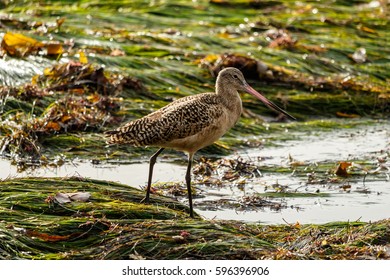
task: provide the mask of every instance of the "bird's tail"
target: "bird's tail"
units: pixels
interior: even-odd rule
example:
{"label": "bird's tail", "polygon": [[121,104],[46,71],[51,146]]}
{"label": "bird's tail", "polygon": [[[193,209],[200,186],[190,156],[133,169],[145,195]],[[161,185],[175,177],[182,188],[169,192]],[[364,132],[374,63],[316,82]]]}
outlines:
{"label": "bird's tail", "polygon": [[114,130],[109,131],[105,132],[105,136],[108,138],[107,143],[110,144],[127,144],[135,146],[147,146],[155,143],[153,142],[156,131],[152,129],[154,124],[148,119],[142,118],[137,120],[130,122]]}
{"label": "bird's tail", "polygon": [[108,138],[106,142],[108,144],[127,144],[135,146],[142,146],[143,143],[140,142],[134,130],[134,129],[130,122],[128,125],[127,123],[127,125],[114,130],[107,131],[103,134]]}
{"label": "bird's tail", "polygon": [[122,134],[124,134],[119,130],[110,130],[112,131],[108,131],[104,132],[105,137],[107,137],[108,138],[106,142],[108,144],[120,144],[125,142]]}

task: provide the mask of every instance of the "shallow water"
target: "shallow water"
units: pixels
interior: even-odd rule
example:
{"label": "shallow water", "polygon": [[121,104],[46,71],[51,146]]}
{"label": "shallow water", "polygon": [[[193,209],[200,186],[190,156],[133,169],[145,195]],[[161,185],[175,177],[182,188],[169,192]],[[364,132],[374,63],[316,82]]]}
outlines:
{"label": "shallow water", "polygon": [[[386,168],[377,174],[368,174],[364,180],[364,176],[355,176],[345,179],[335,184],[324,183],[308,184],[306,178],[289,173],[262,172],[262,176],[247,180],[246,185],[239,187],[233,183],[225,183],[221,186],[196,185],[198,196],[194,201],[196,211],[206,218],[252,221],[257,221],[268,224],[289,223],[324,223],[333,221],[348,220],[374,221],[388,217],[390,206],[390,163],[386,162],[382,165]],[[297,140],[292,140],[281,143],[276,147],[270,147],[240,151],[231,158],[239,156],[245,159],[255,160],[260,170],[267,166],[267,170],[289,164],[289,157],[308,166],[315,166],[325,162],[332,162],[336,166],[339,161],[353,161],[358,160],[370,166],[370,170],[375,169],[375,162],[377,157],[385,157],[389,154],[390,142],[390,124],[386,122],[381,122],[375,125],[350,129],[340,129],[303,135]],[[129,164],[103,164],[95,165],[88,161],[75,160],[60,167],[44,167],[18,173],[17,168],[4,159],[0,159],[0,178],[31,176],[53,177],[80,176],[90,178],[116,181],[140,188],[144,187],[147,179],[148,165],[147,161]],[[255,193],[263,193],[274,184],[285,186],[292,192],[313,194],[317,191],[328,196],[311,196],[275,197],[270,200],[285,206],[275,211],[269,208],[223,207],[220,201],[237,202],[243,197]],[[155,166],[154,182],[176,182],[183,183],[186,167],[185,163],[175,163],[163,157]],[[351,186],[347,191],[339,187],[347,183]],[[184,203],[188,203],[184,198],[179,198]]]}
{"label": "shallow water", "polygon": [[259,154],[264,157],[263,163],[268,164],[279,164],[283,163],[283,159],[289,154],[295,159],[300,161],[317,162],[332,160],[345,161],[369,157],[389,148],[390,140],[390,124],[383,122],[376,125],[351,130],[347,129],[333,130],[328,133],[313,133],[304,137],[303,139],[290,141],[281,144],[276,148],[265,149],[259,153],[255,152],[248,153],[249,156],[258,156]]}
{"label": "shallow water", "polygon": [[[303,223],[322,223],[341,220],[355,220],[370,221],[388,218],[390,206],[390,163],[383,164],[385,170],[377,175],[369,174],[365,177],[360,175],[355,178],[346,178],[335,184],[324,183],[312,184],[307,184],[304,178],[290,174],[269,173],[255,179],[247,192],[264,192],[264,185],[277,184],[288,187],[291,191],[304,189],[303,193],[314,193],[318,191],[330,195],[325,197],[288,197],[279,199],[288,207],[279,211],[262,210],[256,211],[231,211],[215,212],[215,217],[221,219],[240,219],[248,221],[260,221],[266,223],[298,222]],[[279,167],[284,165],[288,167],[291,157],[295,162],[314,167],[330,161],[336,167],[339,161],[358,161],[363,163],[358,168],[365,168],[371,171],[376,168],[375,163],[377,158],[387,158],[390,146],[390,124],[387,122],[368,127],[353,129],[345,129],[316,133],[302,137],[298,140],[287,141],[276,147],[266,148],[259,151],[251,150],[239,156],[253,158],[260,158],[260,171],[262,165]],[[339,187],[345,183],[352,187],[346,191]],[[212,213],[200,212],[204,215],[210,217]],[[312,172],[309,167],[307,173]]]}

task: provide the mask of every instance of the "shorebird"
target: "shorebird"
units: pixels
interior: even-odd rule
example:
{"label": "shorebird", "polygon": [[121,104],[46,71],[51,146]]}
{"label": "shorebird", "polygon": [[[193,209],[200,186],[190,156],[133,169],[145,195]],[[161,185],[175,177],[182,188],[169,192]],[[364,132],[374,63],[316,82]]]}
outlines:
{"label": "shorebird", "polygon": [[291,119],[296,119],[252,88],[246,81],[241,71],[232,67],[223,69],[219,74],[216,81],[215,92],[208,92],[185,97],[178,99],[156,111],[139,119],[133,120],[114,130],[106,132],[108,139],[107,144],[127,144],[135,146],[153,146],[161,148],[151,156],[149,163],[149,171],[146,195],[142,202],[149,203],[153,171],[157,158],[165,148],[169,148],[188,153],[188,164],[185,178],[188,194],[190,217],[194,217],[193,211],[191,185],[191,170],[194,154],[200,149],[212,144],[222,136],[237,123],[242,112],[242,102],[238,91],[246,91],[261,101],[268,107],[283,114]]}

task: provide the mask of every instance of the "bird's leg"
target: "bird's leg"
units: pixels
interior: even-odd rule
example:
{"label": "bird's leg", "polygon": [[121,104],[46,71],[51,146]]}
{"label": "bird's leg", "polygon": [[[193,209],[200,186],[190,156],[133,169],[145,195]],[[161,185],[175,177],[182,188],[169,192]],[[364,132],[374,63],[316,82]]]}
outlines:
{"label": "bird's leg", "polygon": [[165,148],[160,148],[156,153],[152,155],[149,161],[149,171],[147,188],[147,192],[145,198],[140,202],[149,203],[150,193],[152,180],[153,170],[156,160],[159,155],[164,149]]}
{"label": "bird's leg", "polygon": [[188,163],[186,175],[186,182],[187,186],[189,203],[190,211],[190,217],[193,218],[194,218],[193,211],[192,199],[191,182],[191,170],[193,158],[193,154],[189,154],[188,157]]}

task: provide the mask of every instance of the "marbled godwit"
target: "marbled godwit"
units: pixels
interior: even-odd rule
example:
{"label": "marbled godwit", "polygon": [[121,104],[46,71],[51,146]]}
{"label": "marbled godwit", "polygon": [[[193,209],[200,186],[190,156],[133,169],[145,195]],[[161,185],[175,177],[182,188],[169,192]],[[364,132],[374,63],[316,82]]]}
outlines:
{"label": "marbled godwit", "polygon": [[296,119],[248,85],[241,71],[235,68],[226,68],[219,73],[216,82],[216,92],[210,92],[184,97],[177,100],[148,115],[136,120],[131,121],[115,130],[106,132],[109,137],[108,144],[129,144],[135,146],[155,146],[160,148],[150,159],[148,180],[146,196],[143,201],[147,203],[149,202],[153,170],[154,165],[159,154],[166,148],[170,148],[188,153],[188,165],[185,179],[187,187],[190,211],[190,216],[193,217],[193,211],[191,187],[191,168],[194,154],[200,149],[213,143],[226,133],[227,131],[237,123],[242,111],[242,103],[238,91],[245,91],[251,94],[257,98],[270,108],[279,112],[292,119]]}

